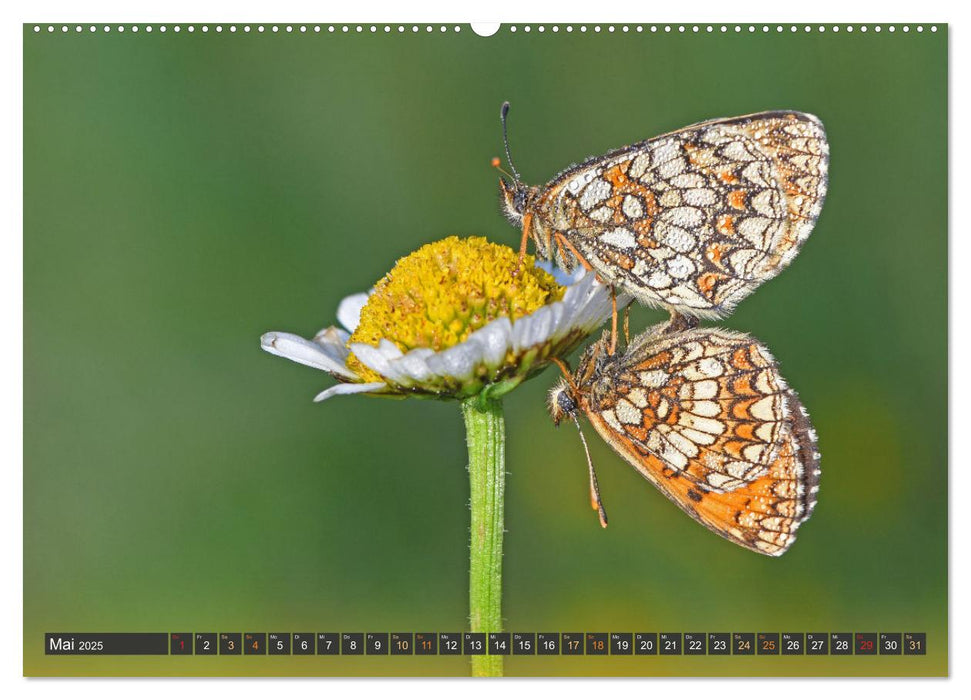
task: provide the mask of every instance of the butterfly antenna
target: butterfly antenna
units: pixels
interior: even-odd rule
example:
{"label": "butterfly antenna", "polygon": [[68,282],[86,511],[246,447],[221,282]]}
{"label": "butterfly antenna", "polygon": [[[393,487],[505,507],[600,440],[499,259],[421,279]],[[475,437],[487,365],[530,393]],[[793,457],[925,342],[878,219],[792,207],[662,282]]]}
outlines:
{"label": "butterfly antenna", "polygon": [[500,113],[503,135],[504,146],[508,164],[516,182],[520,182],[521,179],[517,170],[515,167],[511,158],[507,130],[507,116],[509,111],[510,103],[506,100],[502,105]]}
{"label": "butterfly antenna", "polygon": [[578,430],[585,452],[588,464],[590,483],[590,495],[592,508],[598,512],[600,523],[603,528],[607,528],[608,522],[607,515],[601,499],[598,481],[587,443],[578,420],[575,414],[570,414]]}

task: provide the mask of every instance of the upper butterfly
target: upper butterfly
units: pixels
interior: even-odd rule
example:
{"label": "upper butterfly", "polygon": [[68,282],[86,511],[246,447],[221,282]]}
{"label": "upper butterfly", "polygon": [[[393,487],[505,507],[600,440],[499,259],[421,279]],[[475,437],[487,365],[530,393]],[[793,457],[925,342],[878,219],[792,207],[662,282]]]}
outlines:
{"label": "upper butterfly", "polygon": [[[631,294],[643,304],[694,317],[722,318],[763,282],[775,276],[795,257],[817,220],[826,194],[829,148],[821,121],[813,115],[791,111],[775,111],[703,122],[592,158],[560,173],[543,188],[522,184],[510,160],[512,183],[500,178],[503,206],[509,221],[523,230],[523,249],[529,237],[534,240],[538,257],[555,261],[569,271],[579,264],[596,271],[604,281]],[[509,160],[505,103],[502,109],[503,135]]]}

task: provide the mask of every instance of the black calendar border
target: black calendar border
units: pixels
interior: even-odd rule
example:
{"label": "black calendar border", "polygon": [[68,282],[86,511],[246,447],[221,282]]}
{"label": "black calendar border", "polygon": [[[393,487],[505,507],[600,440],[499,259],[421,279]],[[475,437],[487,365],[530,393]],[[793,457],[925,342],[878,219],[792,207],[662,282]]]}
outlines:
{"label": "black calendar border", "polygon": [[927,636],[925,632],[789,632],[783,631],[741,632],[732,630],[712,632],[628,632],[344,632],[268,632],[44,633],[45,655],[103,656],[108,655],[227,656],[252,657],[283,656],[463,656],[486,655],[517,656],[747,656],[761,658],[776,658],[802,656],[892,657],[897,656],[927,656]]}

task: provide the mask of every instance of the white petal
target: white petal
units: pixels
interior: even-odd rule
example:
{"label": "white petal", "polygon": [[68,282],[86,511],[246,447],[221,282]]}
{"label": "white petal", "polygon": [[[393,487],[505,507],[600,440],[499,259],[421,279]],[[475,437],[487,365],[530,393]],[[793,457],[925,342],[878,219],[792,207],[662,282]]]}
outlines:
{"label": "white petal", "polygon": [[574,313],[578,310],[585,295],[588,294],[592,283],[588,279],[584,279],[577,285],[568,288],[563,298],[562,302],[570,314]]}
{"label": "white petal", "polygon": [[268,352],[302,364],[350,379],[357,379],[356,374],[347,368],[345,364],[329,354],[318,344],[290,333],[274,332],[268,332],[261,337],[261,347]]}
{"label": "white petal", "polygon": [[475,341],[469,342],[467,341],[439,353],[440,357],[445,368],[445,375],[462,380],[466,380],[471,378],[476,363],[481,360],[482,352],[480,344]]}
{"label": "white petal", "polygon": [[553,325],[553,312],[552,307],[545,307],[539,310],[544,313],[535,313],[531,318],[532,323],[528,335],[528,346],[532,347],[544,342],[548,339],[551,333]]}
{"label": "white petal", "polygon": [[321,347],[322,350],[340,364],[346,364],[347,358],[350,353],[346,346],[347,339],[349,338],[349,334],[342,329],[333,326],[319,332],[313,339],[314,343]]}
{"label": "white petal", "polygon": [[330,326],[318,332],[313,339],[314,342],[323,346],[339,346],[343,349],[345,356],[350,352],[345,348],[350,335],[346,330],[334,326]]}
{"label": "white petal", "polygon": [[549,307],[542,307],[529,315],[520,319],[513,325],[513,349],[517,352],[527,349],[537,344],[539,338],[547,332],[550,326],[552,318]]}
{"label": "white petal", "polygon": [[[378,355],[383,358],[381,374],[385,378],[393,382],[408,386],[412,385],[407,376],[399,365],[403,355],[400,349],[395,345],[386,339],[382,339],[376,349]],[[425,349],[430,353],[434,352],[429,349]]]}
{"label": "white petal", "polygon": [[428,367],[432,377],[437,377],[446,376],[447,370],[444,362],[442,358],[442,353],[438,352],[428,356],[425,360],[427,367]]}
{"label": "white petal", "polygon": [[399,358],[403,355],[402,351],[393,343],[386,339],[381,339],[377,349],[386,359],[391,360]]}
{"label": "white petal", "polygon": [[355,343],[351,345],[350,349],[364,365],[386,378],[396,380],[398,375],[391,363],[401,358],[403,353],[395,344],[386,339],[381,339],[377,348],[361,343]]}
{"label": "white petal", "polygon": [[369,293],[360,293],[346,297],[339,303],[337,311],[337,318],[341,325],[351,333],[355,331],[360,321],[360,314],[369,297]]}
{"label": "white petal", "polygon": [[548,337],[556,337],[561,335],[563,325],[568,325],[569,321],[566,315],[566,308],[561,302],[550,306],[550,311],[551,319],[550,326],[548,330]]}
{"label": "white petal", "polygon": [[512,325],[507,317],[502,317],[491,322],[482,328],[470,334],[468,340],[476,339],[481,348],[482,358],[487,367],[491,369],[497,368],[504,359],[511,343],[512,331]]}
{"label": "white petal", "polygon": [[388,385],[382,382],[374,383],[356,383],[338,384],[320,393],[314,398],[314,402],[320,402],[336,395],[344,395],[371,392],[380,392],[388,389]]}
{"label": "white petal", "polygon": [[427,363],[427,358],[436,353],[428,348],[418,348],[406,354],[397,360],[389,363],[396,373],[395,380],[406,386],[411,386],[427,380],[433,375]]}
{"label": "white petal", "polygon": [[388,360],[380,349],[361,343],[355,343],[350,346],[350,349],[361,362],[370,369],[383,376],[387,373],[389,367]]}
{"label": "white petal", "polygon": [[[590,331],[600,325],[612,314],[609,288],[595,281],[595,275],[590,275],[575,286],[570,288],[564,297],[565,312],[569,320],[569,326],[573,328],[579,328]],[[618,308],[630,301],[629,295],[618,294]]]}

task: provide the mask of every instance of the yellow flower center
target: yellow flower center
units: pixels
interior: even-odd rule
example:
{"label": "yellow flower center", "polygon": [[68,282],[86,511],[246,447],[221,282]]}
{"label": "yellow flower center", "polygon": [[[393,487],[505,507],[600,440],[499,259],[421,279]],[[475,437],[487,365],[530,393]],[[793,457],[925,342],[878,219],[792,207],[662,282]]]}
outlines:
{"label": "yellow flower center", "polygon": [[[390,272],[377,283],[361,313],[360,323],[347,343],[363,343],[376,347],[381,339],[389,340],[405,353],[418,347],[440,351],[465,341],[470,333],[503,316],[514,321],[562,298],[565,291],[550,274],[534,266],[534,257],[527,254],[519,270],[518,253],[505,246],[494,244],[481,237],[460,238],[453,236],[425,246],[398,261]],[[380,381],[381,377],[365,366],[351,353],[346,364],[365,381]]]}

